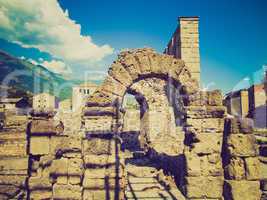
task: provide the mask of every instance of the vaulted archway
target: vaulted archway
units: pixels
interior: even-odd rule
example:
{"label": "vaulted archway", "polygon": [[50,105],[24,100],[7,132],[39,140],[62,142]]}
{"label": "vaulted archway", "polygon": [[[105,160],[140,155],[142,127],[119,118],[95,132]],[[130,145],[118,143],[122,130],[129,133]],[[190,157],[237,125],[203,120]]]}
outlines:
{"label": "vaulted archway", "polygon": [[114,103],[116,99],[121,101],[127,90],[135,83],[148,77],[160,77],[166,80],[170,79],[174,80],[182,86],[183,91],[187,94],[191,94],[198,91],[198,82],[192,78],[191,73],[182,60],[176,59],[171,56],[163,54],[159,54],[151,49],[146,48],[144,49],[140,49],[128,51],[123,52],[118,55],[118,59],[112,64],[108,71],[108,75],[105,79],[103,83],[99,88],[88,100],[88,106],[95,105],[105,105]]}
{"label": "vaulted archway", "polygon": [[[122,52],[108,70],[108,74],[103,83],[93,95],[88,100],[87,108],[85,110],[85,117],[97,112],[103,119],[98,121],[104,125],[102,127],[104,132],[114,131],[118,132],[124,120],[120,116],[119,110],[124,97],[127,92],[135,95],[142,96],[148,104],[148,108],[141,116],[141,128],[142,147],[147,145],[160,153],[166,153],[170,155],[180,153],[174,150],[179,148],[177,145],[177,130],[176,125],[179,120],[177,116],[177,107],[184,106],[181,104],[177,106],[177,103],[182,102],[183,99],[176,97],[177,93],[183,97],[198,91],[198,82],[192,78],[191,73],[182,60],[176,59],[171,56],[157,53],[150,48]],[[168,147],[163,149],[161,144],[166,142],[162,141],[168,137]],[[86,127],[92,128],[92,123]],[[112,129],[105,125],[112,126]],[[110,113],[107,112],[108,106]],[[103,115],[107,117],[104,119]]]}

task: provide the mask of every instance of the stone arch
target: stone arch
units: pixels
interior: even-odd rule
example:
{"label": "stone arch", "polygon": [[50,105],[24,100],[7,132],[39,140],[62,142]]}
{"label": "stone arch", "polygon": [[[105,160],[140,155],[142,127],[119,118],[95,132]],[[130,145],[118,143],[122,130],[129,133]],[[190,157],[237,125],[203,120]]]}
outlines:
{"label": "stone arch", "polygon": [[[119,109],[122,102],[123,98],[128,91],[133,89],[134,84],[150,79],[159,79],[172,82],[181,86],[180,90],[185,94],[185,96],[195,93],[198,89],[198,82],[192,78],[191,73],[182,60],[176,59],[171,56],[157,53],[151,49],[146,48],[144,49],[140,49],[128,51],[125,51],[119,54],[118,58],[111,66],[108,71],[108,74],[103,83],[92,96],[88,99],[87,107],[85,110],[84,116],[92,116],[96,115],[101,116],[105,115],[107,117],[101,117],[98,123],[102,123],[103,132],[114,132],[119,131],[119,127],[123,124],[120,114]],[[169,126],[165,132],[173,132],[170,136],[175,136],[175,124]],[[162,113],[167,113],[163,120],[168,121],[173,111],[170,112],[165,109]],[[151,117],[151,113],[144,117],[144,123],[150,123],[153,119],[147,120]],[[143,134],[158,135],[154,134],[150,131],[146,130],[147,127],[144,126]],[[139,88],[135,88],[136,92],[142,94],[143,87]],[[87,125],[92,131],[92,123]],[[175,141],[175,139],[170,138],[171,141]],[[97,125],[99,128],[101,125]],[[111,128],[108,127],[110,124]]]}
{"label": "stone arch", "polygon": [[183,61],[175,58],[169,55],[161,54],[156,53],[154,50],[147,48],[143,49],[140,49],[128,51],[123,52],[118,55],[118,59],[112,64],[108,71],[108,74],[103,83],[98,89],[88,100],[88,106],[101,105],[109,105],[113,104],[117,100],[122,100],[122,98],[125,94],[128,89],[136,82],[141,80],[147,77],[162,77],[166,79],[172,79],[180,83],[185,94],[192,94],[198,90],[198,82],[192,78],[190,71],[185,65]]}

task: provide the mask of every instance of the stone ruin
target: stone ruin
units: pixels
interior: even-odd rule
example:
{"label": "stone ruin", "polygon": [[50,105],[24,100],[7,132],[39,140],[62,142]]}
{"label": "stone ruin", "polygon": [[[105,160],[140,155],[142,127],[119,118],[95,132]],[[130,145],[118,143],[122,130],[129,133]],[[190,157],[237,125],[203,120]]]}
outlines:
{"label": "stone ruin", "polygon": [[[82,121],[81,127],[71,134],[65,130],[69,124],[56,121],[53,112],[33,112],[27,127],[23,132],[11,134],[0,134],[0,199],[68,199],[101,200],[146,199],[231,200],[255,200],[266,199],[267,181],[260,169],[261,163],[266,161],[259,156],[259,149],[256,138],[252,128],[247,120],[227,118],[220,91],[201,91],[184,62],[167,55],[158,54],[150,49],[139,49],[122,52],[110,68],[107,76],[103,83],[89,99],[81,117]],[[131,156],[125,154],[124,136],[122,135],[124,110],[122,106],[123,99],[126,93],[134,95],[140,105],[140,133],[138,137],[138,149],[132,152]]]}

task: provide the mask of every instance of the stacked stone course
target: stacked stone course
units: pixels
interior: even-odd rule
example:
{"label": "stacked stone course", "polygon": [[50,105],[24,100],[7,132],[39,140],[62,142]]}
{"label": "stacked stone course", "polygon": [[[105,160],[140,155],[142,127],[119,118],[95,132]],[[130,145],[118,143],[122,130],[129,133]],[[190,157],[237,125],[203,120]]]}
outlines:
{"label": "stacked stone course", "polygon": [[27,117],[23,116],[14,116],[14,112],[4,110],[5,122],[0,134],[0,199],[26,199],[27,195],[27,188],[28,166],[27,141],[26,133],[27,121]]}
{"label": "stacked stone course", "polygon": [[266,200],[267,198],[267,129],[256,129],[253,131],[257,141],[257,143],[259,147],[259,153],[260,171],[260,178],[262,195],[261,196],[261,200]]}
{"label": "stacked stone course", "polygon": [[237,119],[227,119],[225,140],[224,150],[223,159],[224,157],[225,180],[225,186],[224,195],[226,199],[241,200],[259,200],[261,196],[260,187],[260,175],[259,150],[252,128],[249,124],[249,120],[245,119]]}
{"label": "stacked stone course", "polygon": [[18,130],[6,130],[0,134],[0,199],[6,200],[9,199],[26,199],[27,195],[27,189],[28,165],[27,145],[26,134],[26,128]]}
{"label": "stacked stone course", "polygon": [[29,178],[28,183],[29,195],[29,199],[81,199],[82,188],[81,184],[83,173],[83,162],[81,154],[82,145],[80,135],[73,135],[71,136],[64,134],[64,125],[53,119],[53,115],[49,117],[49,113],[46,113],[42,116],[33,116],[32,120],[29,124],[29,153],[30,157],[29,166]]}
{"label": "stacked stone course", "polygon": [[95,103],[88,103],[87,107],[84,110],[84,126],[87,138],[87,140],[83,140],[83,153],[85,170],[83,184],[83,199],[94,200],[106,199],[115,200],[124,199],[125,182],[124,163],[124,158],[120,148],[121,140],[118,134],[118,130],[120,126],[118,119],[118,109],[117,102],[113,102],[113,104],[108,104],[105,102],[99,101],[95,101]]}
{"label": "stacked stone course", "polygon": [[[193,200],[253,200],[266,199],[266,176],[263,172],[266,168],[264,146],[258,147],[256,138],[248,120],[226,119],[225,109],[222,105],[222,96],[220,91],[199,91],[198,87],[184,63],[167,55],[159,55],[150,49],[139,49],[121,53],[118,60],[110,67],[108,77],[95,93],[90,97],[79,121],[80,126],[77,130],[66,128],[69,119],[63,123],[57,120],[52,111],[33,112],[27,130],[1,132],[0,138],[0,199],[77,199],[98,200],[107,199],[122,200],[128,197],[134,197],[134,193],[139,189],[150,191],[148,196],[153,197],[165,194],[173,198]],[[120,137],[123,130],[123,121],[121,105],[124,94],[130,90],[136,94],[140,94],[146,100],[148,107],[142,111],[141,129],[147,149],[142,152],[133,152],[134,162],[126,162],[120,145],[124,142]],[[166,95],[164,85],[167,80],[180,83],[179,92],[181,99],[175,99],[183,112],[180,126],[176,126],[175,112]],[[143,174],[149,181],[149,186],[145,184]],[[177,186],[181,189],[185,197],[179,192]],[[143,191],[139,191],[142,196],[147,194]],[[127,172],[125,162],[130,168]],[[259,158],[259,148],[261,153]],[[134,189],[129,187],[134,185]]]}
{"label": "stacked stone course", "polygon": [[186,133],[185,144],[186,144],[184,152],[186,162],[185,173],[184,193],[188,199],[223,199],[223,183],[224,179],[222,165],[221,153],[224,125],[225,109],[222,105],[222,97],[220,91],[216,91],[206,92],[202,91],[192,96],[189,96],[186,109],[186,127],[185,125]]}

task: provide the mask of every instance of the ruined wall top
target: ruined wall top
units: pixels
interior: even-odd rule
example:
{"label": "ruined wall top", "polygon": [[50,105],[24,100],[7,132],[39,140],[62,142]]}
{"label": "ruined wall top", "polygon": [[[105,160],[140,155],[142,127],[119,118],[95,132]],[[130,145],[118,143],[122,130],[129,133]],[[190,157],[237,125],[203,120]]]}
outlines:
{"label": "ruined wall top", "polygon": [[182,60],[174,58],[175,57],[169,55],[156,53],[153,49],[149,48],[142,49],[137,49],[125,51],[121,52],[118,56],[118,58],[111,66],[108,71],[108,74],[106,78],[103,83],[94,94],[89,97],[87,104],[87,106],[103,106],[114,103],[116,99],[121,100],[129,88],[136,82],[145,78],[159,77],[167,80],[170,78],[178,82],[183,88],[186,93],[193,93],[197,91],[199,87],[198,85],[198,81],[193,78],[190,71]]}
{"label": "ruined wall top", "polygon": [[164,52],[165,54],[172,55],[176,58],[182,59],[191,72],[193,77],[199,81],[200,81],[200,64],[199,41],[199,17],[179,17],[178,20],[178,26],[171,38]]}

